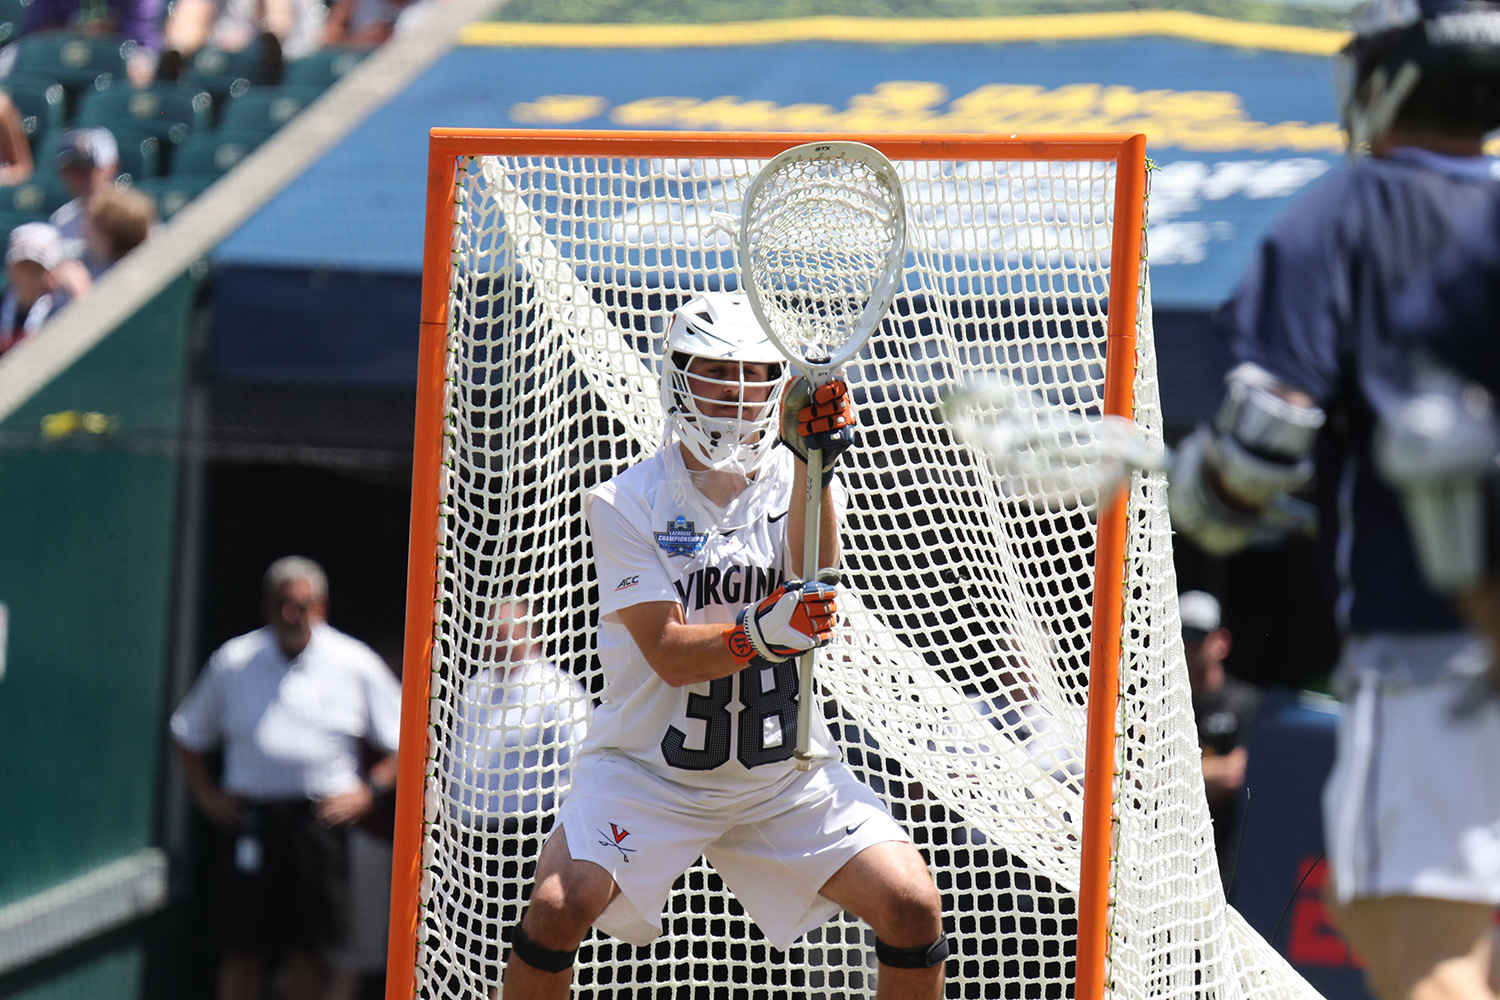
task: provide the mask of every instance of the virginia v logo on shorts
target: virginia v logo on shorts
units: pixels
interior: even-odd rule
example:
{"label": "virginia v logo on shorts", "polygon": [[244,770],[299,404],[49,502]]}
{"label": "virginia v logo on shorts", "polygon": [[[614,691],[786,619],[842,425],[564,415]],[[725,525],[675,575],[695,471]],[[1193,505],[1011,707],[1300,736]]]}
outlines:
{"label": "virginia v logo on shorts", "polygon": [[673,519],[668,521],[664,532],[655,532],[654,536],[659,547],[671,555],[691,557],[701,550],[706,542],[707,534],[695,531],[695,524],[679,514]]}
{"label": "virginia v logo on shorts", "polygon": [[630,859],[628,854],[635,853],[636,849],[623,846],[623,841],[630,835],[629,831],[612,822],[610,826],[610,834],[598,829],[601,839],[598,843],[602,846],[611,846],[620,851],[623,860],[628,863]]}

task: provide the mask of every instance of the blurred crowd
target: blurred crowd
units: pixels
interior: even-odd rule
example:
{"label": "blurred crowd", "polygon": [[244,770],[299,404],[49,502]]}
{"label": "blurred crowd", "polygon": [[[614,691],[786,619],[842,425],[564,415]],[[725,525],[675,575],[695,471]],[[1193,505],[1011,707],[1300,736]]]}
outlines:
{"label": "blurred crowd", "polygon": [[417,25],[436,0],[179,0],[167,6],[161,0],[34,0],[0,7],[0,89],[0,234],[8,233],[3,304],[0,308],[0,355],[37,334],[51,317],[85,294],[105,271],[311,102],[371,49]]}

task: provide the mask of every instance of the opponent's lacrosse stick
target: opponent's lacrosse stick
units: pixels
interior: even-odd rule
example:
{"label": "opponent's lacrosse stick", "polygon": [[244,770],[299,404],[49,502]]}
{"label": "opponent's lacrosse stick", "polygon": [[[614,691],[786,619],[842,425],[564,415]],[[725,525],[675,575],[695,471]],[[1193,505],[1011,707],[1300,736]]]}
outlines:
{"label": "opponent's lacrosse stick", "polygon": [[1105,506],[1134,470],[1153,471],[1165,468],[1164,449],[1142,439],[1131,421],[1119,416],[1091,416],[1051,402],[1038,390],[996,375],[949,393],[942,403],[943,416],[963,441],[989,458],[998,473],[1003,490],[1012,499],[1027,500],[1046,509]]}
{"label": "opponent's lacrosse stick", "polygon": [[[876,149],[861,143],[832,141],[799,145],[777,155],[755,176],[744,196],[738,248],[743,281],[753,312],[781,353],[815,388],[826,383],[831,373],[859,352],[883,318],[900,283],[905,259],[905,209],[899,178],[892,163]],[[823,449],[808,447],[803,579],[818,580],[819,531],[822,512]],[[809,769],[814,651],[799,658],[800,694],[795,759],[799,770]]]}

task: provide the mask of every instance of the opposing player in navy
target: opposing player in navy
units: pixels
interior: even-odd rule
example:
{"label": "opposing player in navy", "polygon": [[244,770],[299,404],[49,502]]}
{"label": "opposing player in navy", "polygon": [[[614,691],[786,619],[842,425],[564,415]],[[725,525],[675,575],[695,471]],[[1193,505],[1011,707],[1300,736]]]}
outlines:
{"label": "opposing player in navy", "polygon": [[921,856],[875,794],[842,765],[821,715],[813,712],[812,769],[800,772],[794,765],[798,696],[797,655],[830,639],[837,592],[832,584],[800,581],[808,440],[822,443],[831,475],[824,481],[819,566],[837,567],[843,493],[830,469],[852,440],[853,411],[841,379],[812,392],[804,379],[784,380],[783,361],[741,295],[705,292],[672,313],[664,345],[662,397],[668,425],[658,452],[590,492],[586,503],[601,601],[597,648],[607,683],[574,770],[574,784],[540,858],[529,907],[513,930],[504,983],[506,999],[567,997],[575,951],[591,927],[633,944],[645,944],[661,932],[661,911],[674,880],[701,855],[707,857],[773,945],[781,949],[843,908],[869,923],[876,934],[880,998],[941,998],[947,946],[938,891]]}
{"label": "opposing player in navy", "polygon": [[[1401,494],[1422,560],[1423,571],[1435,588],[1449,595],[1468,621],[1500,652],[1500,524],[1490,513],[1500,496],[1500,336],[1500,204],[1499,189],[1488,213],[1476,217],[1431,270],[1414,276],[1396,302],[1392,324],[1414,358],[1415,377],[1409,395],[1386,408],[1399,415],[1385,423],[1377,452],[1386,473]],[[1487,695],[1500,690],[1500,658],[1492,661]]]}
{"label": "opposing player in navy", "polygon": [[[1313,480],[1324,562],[1345,640],[1335,680],[1346,704],[1323,804],[1333,916],[1368,965],[1368,983],[1381,1000],[1432,997],[1493,999],[1491,924],[1500,881],[1500,700],[1474,705],[1471,686],[1488,664],[1488,649],[1418,569],[1424,560],[1388,476],[1404,456],[1390,453],[1391,426],[1416,412],[1404,405],[1424,371],[1390,320],[1406,281],[1430,268],[1466,220],[1484,212],[1494,196],[1491,162],[1481,154],[1484,135],[1500,125],[1500,3],[1446,0],[1379,0],[1359,10],[1345,55],[1353,74],[1343,112],[1352,150],[1370,152],[1311,191],[1270,231],[1243,285],[1221,313],[1238,363],[1227,377],[1227,396],[1212,428],[1201,428],[1179,450],[1172,482],[1173,525],[1211,551],[1227,553],[1281,526],[1279,498]],[[1439,435],[1427,447],[1441,449],[1455,442]]]}

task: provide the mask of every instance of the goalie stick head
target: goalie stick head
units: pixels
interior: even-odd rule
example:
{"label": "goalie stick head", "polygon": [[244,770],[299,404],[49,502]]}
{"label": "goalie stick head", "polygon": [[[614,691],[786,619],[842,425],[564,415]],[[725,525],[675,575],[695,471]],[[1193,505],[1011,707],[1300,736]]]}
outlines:
{"label": "goalie stick head", "polygon": [[[710,469],[753,474],[774,446],[785,360],[755,317],[744,294],[707,292],[695,295],[672,313],[663,347],[662,400],[669,429],[697,460]],[[706,374],[709,367],[716,367],[716,375]]]}
{"label": "goalie stick head", "polygon": [[1402,121],[1447,134],[1478,137],[1500,126],[1500,3],[1493,0],[1369,0],[1355,15],[1351,40],[1342,52],[1347,71],[1341,108],[1352,155],[1378,140],[1393,124]]}

